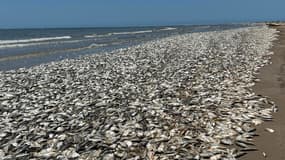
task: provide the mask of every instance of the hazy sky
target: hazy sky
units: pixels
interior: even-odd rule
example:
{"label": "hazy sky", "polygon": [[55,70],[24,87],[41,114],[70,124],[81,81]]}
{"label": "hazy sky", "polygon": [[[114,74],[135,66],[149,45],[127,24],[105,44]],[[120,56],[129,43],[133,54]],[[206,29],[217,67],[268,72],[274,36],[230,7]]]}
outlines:
{"label": "hazy sky", "polygon": [[150,25],[193,24],[202,24],[225,23],[251,21],[274,20],[285,20],[285,0],[0,0],[0,28],[54,27],[73,27],[96,26],[115,26]]}

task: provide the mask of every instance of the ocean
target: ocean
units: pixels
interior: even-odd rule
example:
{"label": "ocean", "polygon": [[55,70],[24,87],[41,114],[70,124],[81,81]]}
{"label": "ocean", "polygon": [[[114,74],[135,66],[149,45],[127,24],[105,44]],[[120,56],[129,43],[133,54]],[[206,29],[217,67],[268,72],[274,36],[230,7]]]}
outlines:
{"label": "ocean", "polygon": [[99,54],[103,52],[111,51],[115,49],[127,47],[141,43],[161,38],[179,34],[192,33],[197,32],[216,31],[249,26],[245,24],[236,24],[234,25],[210,25],[188,26],[168,26],[146,27],[95,28],[63,28],[41,29],[0,29],[0,71],[16,69],[25,67],[25,68],[53,61],[57,61],[65,59],[71,59],[90,54]]}

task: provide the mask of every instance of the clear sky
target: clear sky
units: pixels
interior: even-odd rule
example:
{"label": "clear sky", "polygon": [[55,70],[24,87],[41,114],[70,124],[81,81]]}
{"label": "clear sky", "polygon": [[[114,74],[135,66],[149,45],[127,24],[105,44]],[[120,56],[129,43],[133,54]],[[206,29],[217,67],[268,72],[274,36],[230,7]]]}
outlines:
{"label": "clear sky", "polygon": [[63,27],[120,26],[155,25],[197,24],[229,23],[234,22],[259,21],[268,20],[285,20],[285,0],[1,0],[0,5],[0,28],[24,28],[47,27]]}

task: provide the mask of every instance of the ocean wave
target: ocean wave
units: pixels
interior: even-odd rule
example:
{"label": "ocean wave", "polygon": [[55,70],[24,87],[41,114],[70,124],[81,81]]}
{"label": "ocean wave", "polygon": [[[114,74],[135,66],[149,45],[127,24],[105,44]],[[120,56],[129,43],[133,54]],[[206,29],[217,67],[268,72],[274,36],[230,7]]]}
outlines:
{"label": "ocean wave", "polygon": [[53,40],[71,39],[73,37],[69,36],[62,36],[60,37],[52,37],[36,38],[29,39],[15,40],[0,40],[0,45],[13,44],[23,43],[36,42],[48,41]]}
{"label": "ocean wave", "polygon": [[31,43],[29,44],[10,44],[0,45],[0,49],[9,48],[24,47],[28,46],[39,45],[43,43]]}
{"label": "ocean wave", "polygon": [[30,43],[14,44],[10,44],[0,45],[0,49],[13,48],[22,47],[35,46],[40,45],[55,44],[60,44],[73,43],[77,43],[82,41],[84,40],[72,40],[68,41],[54,42],[42,42]]}
{"label": "ocean wave", "polygon": [[89,35],[85,35],[84,38],[97,38],[104,37],[111,36],[110,32],[109,34],[100,35],[94,34]]}
{"label": "ocean wave", "polygon": [[150,33],[154,31],[151,30],[142,30],[144,31],[139,31],[125,32],[115,32],[102,35],[93,34],[89,35],[86,35],[83,37],[88,38],[95,38],[106,37],[114,35],[120,35],[135,34]]}
{"label": "ocean wave", "polygon": [[176,30],[178,28],[169,27],[165,27],[167,28],[160,29],[160,31],[167,31],[172,30]]}
{"label": "ocean wave", "polygon": [[151,30],[143,30],[145,31],[140,31],[126,32],[115,32],[111,34],[116,35],[132,34],[139,34],[146,33],[150,33],[153,31]]}

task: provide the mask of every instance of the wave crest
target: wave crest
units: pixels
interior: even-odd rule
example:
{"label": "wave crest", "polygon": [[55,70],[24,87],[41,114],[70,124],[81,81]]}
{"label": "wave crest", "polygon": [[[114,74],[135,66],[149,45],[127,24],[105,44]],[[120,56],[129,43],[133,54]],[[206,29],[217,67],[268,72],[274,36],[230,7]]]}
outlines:
{"label": "wave crest", "polygon": [[89,35],[86,35],[83,37],[88,38],[95,38],[106,37],[114,35],[120,35],[135,34],[150,33],[154,31],[151,30],[142,30],[144,31],[139,31],[125,32],[115,32],[102,35],[93,34]]}
{"label": "wave crest", "polygon": [[165,31],[176,30],[178,28],[169,27],[165,27],[167,28],[160,29],[160,31]]}
{"label": "wave crest", "polygon": [[23,43],[36,42],[48,41],[53,40],[71,39],[73,37],[69,36],[62,36],[60,37],[52,37],[36,38],[29,39],[15,40],[0,40],[0,45],[13,44]]}

